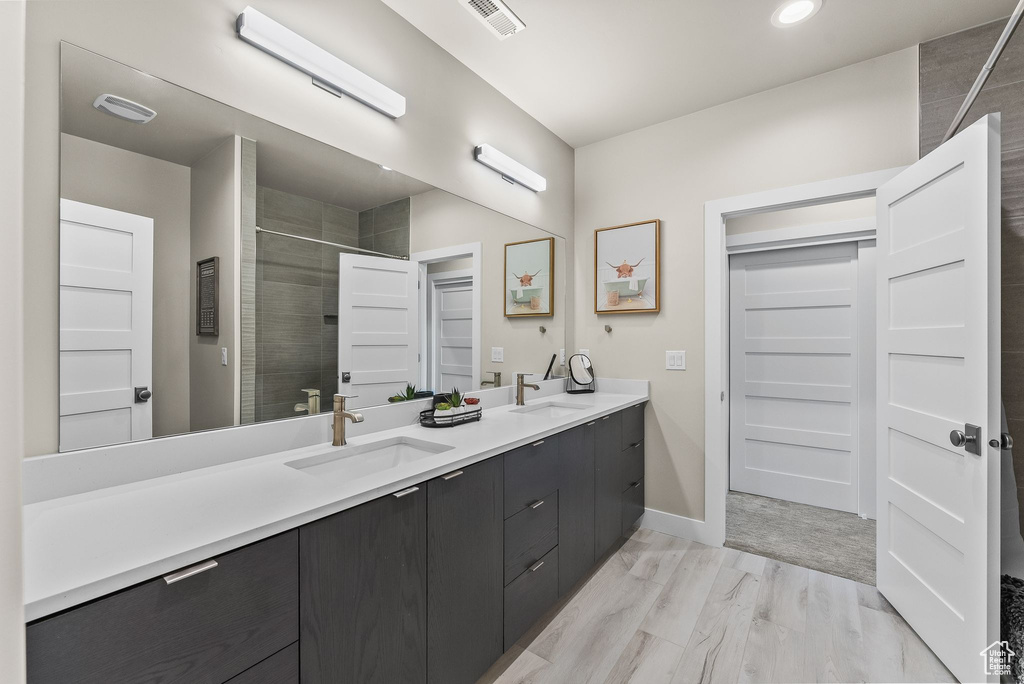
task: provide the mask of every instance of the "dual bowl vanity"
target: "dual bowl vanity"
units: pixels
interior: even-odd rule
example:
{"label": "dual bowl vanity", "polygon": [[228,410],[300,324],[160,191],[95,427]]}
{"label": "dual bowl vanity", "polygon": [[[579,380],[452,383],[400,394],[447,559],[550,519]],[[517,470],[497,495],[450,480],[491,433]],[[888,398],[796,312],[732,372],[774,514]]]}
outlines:
{"label": "dual bowl vanity", "polygon": [[[257,683],[284,682],[472,682],[593,569],[634,526],[644,511],[644,415],[646,381],[604,381],[610,390],[587,395],[559,395],[559,382],[549,382],[523,407],[514,406],[509,388],[481,391],[486,408],[482,421],[438,431],[410,425],[357,436],[344,447],[314,444],[30,503],[25,510],[29,682],[41,683],[165,681]],[[384,412],[416,407],[383,407],[367,410],[367,425]],[[285,430],[292,421],[241,429]],[[329,415],[304,419],[328,423]]]}

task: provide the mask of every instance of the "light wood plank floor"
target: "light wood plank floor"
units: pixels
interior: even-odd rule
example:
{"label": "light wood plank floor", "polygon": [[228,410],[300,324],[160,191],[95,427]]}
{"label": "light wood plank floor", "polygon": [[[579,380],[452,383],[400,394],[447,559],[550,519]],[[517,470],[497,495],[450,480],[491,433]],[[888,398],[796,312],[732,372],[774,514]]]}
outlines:
{"label": "light wood plank floor", "polygon": [[699,682],[956,682],[954,678],[873,586],[731,549],[711,547],[646,530],[638,530],[571,595],[560,602],[479,680],[485,684],[539,683],[550,684],[616,683],[687,684]]}

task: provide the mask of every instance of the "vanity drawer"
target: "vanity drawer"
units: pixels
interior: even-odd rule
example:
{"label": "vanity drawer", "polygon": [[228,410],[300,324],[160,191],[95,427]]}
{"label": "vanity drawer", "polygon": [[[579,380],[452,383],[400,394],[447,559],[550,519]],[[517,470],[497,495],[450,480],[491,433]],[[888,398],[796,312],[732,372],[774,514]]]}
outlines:
{"label": "vanity drawer", "polygon": [[557,487],[558,469],[558,440],[556,435],[513,450],[504,456],[504,518],[509,518],[539,500]]}
{"label": "vanity drawer", "polygon": [[28,683],[35,684],[97,683],[158,681],[162,683],[221,684],[298,640],[298,532],[291,531],[215,558],[217,566],[171,583],[162,577],[27,626]]}
{"label": "vanity drawer", "polygon": [[622,536],[627,538],[630,533],[630,530],[637,521],[645,512],[644,491],[644,481],[641,479],[622,493]]}
{"label": "vanity drawer", "polygon": [[621,490],[624,491],[633,485],[644,477],[645,460],[644,459],[644,442],[641,441],[626,448],[621,454],[620,472],[621,478],[620,480]]}
{"label": "vanity drawer", "polygon": [[231,679],[225,684],[299,684],[299,651],[298,642],[296,642]]}
{"label": "vanity drawer", "polygon": [[504,522],[504,580],[506,585],[532,566],[558,544],[558,490],[549,493]]}
{"label": "vanity drawer", "polygon": [[533,566],[533,569],[525,572],[505,588],[504,613],[504,648],[506,652],[526,631],[537,620],[558,600],[558,548],[555,547]]}
{"label": "vanity drawer", "polygon": [[644,439],[644,412],[645,404],[641,404],[624,409],[621,413],[622,419],[622,448],[625,449]]}

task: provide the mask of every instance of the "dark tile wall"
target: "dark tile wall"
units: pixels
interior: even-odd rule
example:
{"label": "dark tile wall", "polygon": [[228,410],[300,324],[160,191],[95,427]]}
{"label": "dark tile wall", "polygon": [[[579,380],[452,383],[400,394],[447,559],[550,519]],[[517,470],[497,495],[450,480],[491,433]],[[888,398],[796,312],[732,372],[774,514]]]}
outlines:
{"label": "dark tile wall", "polygon": [[[1002,390],[1011,434],[1024,440],[1024,323],[1021,318],[1024,301],[1024,33],[1018,31],[1008,44],[988,81],[964,122],[965,127],[987,113],[1001,112],[1003,157],[1002,162]],[[920,149],[922,157],[938,145],[1005,26],[1006,19],[994,22],[921,44],[920,49]],[[1018,487],[1018,500],[1024,513],[1024,449],[1014,449],[1014,469]]]}
{"label": "dark tile wall", "polygon": [[410,241],[410,198],[406,198],[360,212],[358,224],[359,247],[400,256],[408,256]]}
{"label": "dark tile wall", "polygon": [[[256,421],[297,416],[294,405],[305,401],[304,388],[319,388],[322,395],[322,412],[331,410],[331,398],[337,389],[337,319],[329,315],[337,312],[338,249],[327,246],[261,233],[257,242],[256,279]],[[257,187],[256,222],[261,228],[353,246],[359,245],[359,215],[354,211],[264,187]]]}

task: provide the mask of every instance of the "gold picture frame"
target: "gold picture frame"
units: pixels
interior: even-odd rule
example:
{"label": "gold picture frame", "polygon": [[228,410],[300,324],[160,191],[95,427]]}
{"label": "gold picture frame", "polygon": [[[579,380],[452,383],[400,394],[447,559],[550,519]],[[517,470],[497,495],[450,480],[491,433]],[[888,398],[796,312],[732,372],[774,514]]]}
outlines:
{"label": "gold picture frame", "polygon": [[[506,318],[553,316],[553,295],[555,256],[555,242],[553,237],[549,237],[504,244],[504,268],[502,289],[504,314]],[[523,275],[517,275],[516,271],[521,271]]]}
{"label": "gold picture frame", "polygon": [[[594,314],[635,313],[658,313],[660,309],[660,219],[654,219],[595,230],[594,257]],[[653,280],[653,299],[651,286]]]}

